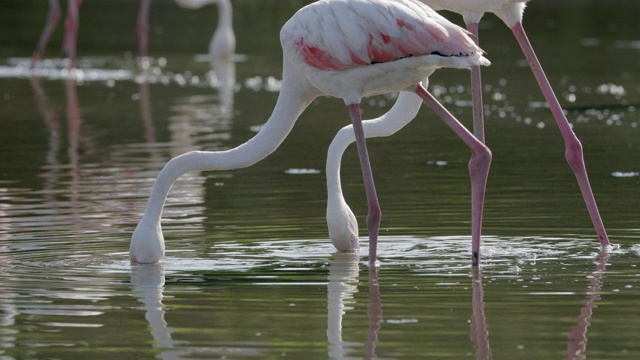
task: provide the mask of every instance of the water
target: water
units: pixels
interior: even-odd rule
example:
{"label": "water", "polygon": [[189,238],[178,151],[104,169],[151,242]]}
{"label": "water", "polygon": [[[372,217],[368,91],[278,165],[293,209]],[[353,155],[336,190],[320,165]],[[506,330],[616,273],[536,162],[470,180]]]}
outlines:
{"label": "water", "polygon": [[[154,178],[167,159],[191,149],[222,150],[238,145],[255,134],[275,104],[280,76],[279,28],[304,1],[236,1],[234,16],[239,55],[225,77],[211,78],[204,53],[214,25],[215,7],[192,12],[175,8],[172,2],[155,2],[152,7],[151,68],[143,77],[136,67],[134,28],[137,2],[99,1],[83,4],[78,52],[80,72],[66,73],[55,58],[62,36],[58,31],[35,78],[25,69],[46,12],[45,1],[5,1],[0,12],[0,152],[0,359],[47,358],[390,358],[637,359],[640,236],[638,204],[640,200],[638,46],[635,2],[534,1],[526,12],[525,27],[582,143],[594,191],[614,247],[602,254],[572,174],[564,160],[562,140],[510,32],[491,15],[483,22],[482,43],[494,65],[483,72],[487,105],[487,140],[494,154],[485,209],[482,274],[470,269],[468,150],[428,109],[395,137],[370,140],[369,147],[383,211],[379,269],[368,268],[366,237],[360,254],[336,254],[328,240],[324,216],[326,201],[324,162],[330,139],[349,120],[342,101],[322,98],[311,104],[279,151],[252,168],[221,172],[193,172],[181,178],[170,194],[163,221],[168,253],[161,264],[131,266],[127,258],[130,235],[141,215]],[[430,89],[463,121],[471,119],[467,71],[440,70],[431,79]],[[360,222],[363,236],[366,204],[355,151],[350,147],[342,167],[344,191]],[[389,109],[394,97],[378,97],[364,102],[365,117],[373,117]],[[225,78],[237,80],[225,90]]]}

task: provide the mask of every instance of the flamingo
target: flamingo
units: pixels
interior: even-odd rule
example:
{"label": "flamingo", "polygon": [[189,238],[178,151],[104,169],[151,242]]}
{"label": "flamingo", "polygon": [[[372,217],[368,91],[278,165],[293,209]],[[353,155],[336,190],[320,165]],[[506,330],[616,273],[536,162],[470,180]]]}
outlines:
{"label": "flamingo", "polygon": [[[461,14],[467,27],[478,43],[478,24],[484,14],[488,12],[494,13],[510,28],[521,48],[557,123],[565,144],[565,157],[577,180],[589,214],[602,247],[609,246],[609,239],[597,206],[595,199],[588,177],[584,160],[582,145],[570,125],[527,36],[522,23],[526,3],[531,0],[419,0],[437,10],[449,10]],[[484,123],[483,125],[480,67],[476,66],[471,68],[472,93],[474,106],[474,134],[484,142]]]}
{"label": "flamingo", "polygon": [[[62,58],[69,58],[68,67],[72,68],[75,67],[76,55],[76,47],[79,19],[79,8],[83,0],[68,0],[67,16],[65,20],[65,35],[62,50]],[[49,9],[45,26],[32,57],[31,68],[34,68],[36,64],[41,58],[52,35],[59,22],[61,15],[59,0],[49,0]]]}
{"label": "flamingo", "polygon": [[[476,138],[425,89],[421,82],[440,67],[467,68],[474,65],[490,65],[488,61],[464,29],[453,24],[425,5],[416,0],[320,0],[299,9],[283,27],[280,34],[283,56],[282,87],[272,114],[258,133],[245,143],[226,151],[192,151],[171,159],[159,173],[152,188],[143,216],[132,234],[129,253],[132,262],[145,263],[159,261],[164,255],[165,246],[161,225],[161,215],[165,200],[175,180],[185,172],[199,170],[226,170],[250,166],[275,151],[289,133],[299,116],[316,97],[325,95],[343,99],[346,105],[354,128],[368,203],[369,263],[376,265],[377,240],[381,214],[369,161],[361,119],[360,104],[362,97],[405,90],[414,92],[440,115],[448,126],[469,146],[473,154],[470,164],[475,210],[481,215],[491,156],[489,149]],[[339,250],[353,251],[359,248],[357,236],[339,244]],[[479,231],[480,223],[476,222],[473,227]]]}
{"label": "flamingo", "polygon": [[[527,0],[419,0],[439,11],[444,9],[462,14],[468,30],[478,43],[478,23],[485,12],[493,12],[505,22],[511,29],[519,43],[557,122],[565,143],[565,156],[577,179],[586,205],[602,247],[608,247],[609,241],[588,178],[584,161],[582,146],[572,129],[548,81],[522,26],[523,13]],[[326,169],[328,196],[327,211],[327,222],[331,241],[339,249],[339,244],[355,234],[356,239],[358,225],[353,213],[346,203],[340,188],[340,159],[349,144],[355,141],[351,125],[339,131],[329,148]],[[363,121],[365,137],[374,137],[389,136],[398,131],[414,118],[422,104],[409,93],[400,93],[397,102],[389,112],[381,117],[370,121]],[[473,103],[474,135],[484,143],[484,127],[480,72],[480,66],[471,66],[471,79]],[[480,243],[474,241],[472,245],[472,254],[479,254]],[[475,214],[472,219],[478,221]]]}
{"label": "flamingo", "polygon": [[[210,54],[216,54],[217,59],[227,59],[235,52],[235,38],[232,27],[232,10],[230,0],[175,0],[177,4],[183,7],[195,9],[211,3],[217,4],[220,9],[218,24],[210,45]],[[65,20],[65,34],[62,51],[62,57],[68,59],[67,68],[74,68],[76,64],[76,46],[79,26],[79,10],[83,0],[68,0],[67,16]],[[45,26],[32,57],[31,68],[33,69],[41,58],[53,33],[58,25],[61,15],[59,0],[49,0],[49,9]],[[136,24],[139,47],[139,56],[144,62],[148,57],[149,8],[151,0],[141,0]]]}
{"label": "flamingo", "polygon": [[235,51],[236,40],[233,29],[232,14],[232,6],[230,0],[174,0],[177,4],[185,8],[193,9],[197,9],[206,5],[213,3],[217,5],[219,9],[217,26],[209,45],[209,53],[212,57],[212,61],[230,61]]}

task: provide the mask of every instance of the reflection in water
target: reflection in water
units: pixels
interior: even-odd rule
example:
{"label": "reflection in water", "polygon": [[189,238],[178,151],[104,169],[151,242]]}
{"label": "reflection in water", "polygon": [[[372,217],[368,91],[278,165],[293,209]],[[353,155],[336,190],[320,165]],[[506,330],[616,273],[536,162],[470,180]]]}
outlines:
{"label": "reflection in water", "polygon": [[590,280],[588,288],[584,291],[585,299],[580,303],[583,305],[580,311],[580,316],[574,320],[576,324],[568,335],[569,340],[567,344],[567,350],[566,359],[571,360],[582,360],[586,359],[587,335],[587,331],[590,324],[590,319],[593,314],[593,310],[597,307],[596,302],[602,297],[600,295],[603,285],[602,279],[606,271],[607,263],[609,259],[609,254],[605,249],[597,255],[597,263],[595,271],[589,276]]}
{"label": "reflection in water", "polygon": [[359,266],[358,267],[359,255],[356,253],[336,252],[333,256],[329,271],[328,282],[327,330],[328,350],[328,356],[332,359],[343,359],[349,351],[358,348],[359,344],[344,342],[342,336],[342,320],[346,310],[350,310],[354,308],[348,305],[355,303],[354,296],[358,291],[357,284],[358,284]]}
{"label": "reflection in water", "polygon": [[216,60],[211,63],[212,69],[210,83],[212,87],[219,89],[219,112],[222,117],[227,118],[231,118],[233,114],[233,106],[236,78],[235,62],[228,60]]}
{"label": "reflection in water", "polygon": [[368,359],[376,358],[376,345],[378,341],[378,333],[381,327],[382,319],[382,305],[378,280],[378,270],[376,266],[369,266],[369,294],[368,309],[367,313],[369,318],[367,336],[367,342],[365,350],[365,357]]}
{"label": "reflection in water", "polygon": [[[361,347],[361,343],[344,341],[342,335],[342,321],[346,311],[355,308],[349,304],[355,304],[354,295],[358,292],[359,258],[358,253],[342,252],[335,252],[329,269],[328,284],[328,307],[327,324],[328,358],[333,359],[341,359],[348,358],[348,353],[357,351]],[[369,291],[367,312],[368,320],[367,341],[365,345],[365,359],[377,358],[375,350],[382,321],[382,305],[376,267],[369,267]]]}
{"label": "reflection in water", "polygon": [[68,147],[67,152],[69,164],[70,186],[70,196],[71,194],[70,204],[73,211],[74,218],[78,218],[79,213],[77,212],[78,204],[78,187],[80,180],[80,159],[79,155],[80,131],[82,123],[79,106],[75,82],[72,80],[65,80],[65,91],[67,98],[67,105],[66,109],[68,133]]}
{"label": "reflection in water", "polygon": [[131,283],[133,292],[140,302],[144,303],[145,317],[148,322],[151,329],[151,334],[153,338],[153,346],[163,350],[159,356],[162,359],[177,359],[179,355],[177,351],[171,350],[175,344],[171,336],[172,330],[167,324],[165,320],[165,308],[163,303],[165,278],[164,265],[160,262],[152,264],[138,265],[132,267],[131,278]]}
{"label": "reflection in water", "polygon": [[492,359],[491,349],[489,343],[489,335],[484,308],[484,295],[482,279],[482,269],[479,267],[472,267],[472,286],[473,290],[471,332],[471,339],[476,348],[476,360],[485,360]]}
{"label": "reflection in water", "polygon": [[149,88],[149,85],[145,78],[145,81],[140,81],[138,85],[138,89],[140,97],[140,111],[141,119],[143,124],[144,134],[145,141],[149,144],[154,144],[157,140],[156,133],[153,121]]}
{"label": "reflection in water", "polygon": [[46,166],[43,173],[44,181],[43,186],[45,201],[49,203],[48,208],[54,209],[60,206],[55,197],[55,190],[60,181],[60,172],[67,170],[69,188],[67,192],[69,199],[68,207],[71,211],[71,220],[78,222],[80,213],[79,208],[79,193],[81,165],[80,167],[81,157],[80,148],[84,149],[86,154],[93,152],[94,145],[92,139],[81,134],[82,120],[75,81],[69,79],[64,82],[66,101],[67,138],[67,164],[59,164],[58,155],[61,145],[61,126],[57,116],[57,112],[40,83],[38,77],[32,77],[30,81],[31,87],[36,100],[37,107],[43,118],[49,132],[49,148],[45,157]]}
{"label": "reflection in water", "polygon": [[38,77],[31,77],[30,82],[35,99],[37,108],[46,124],[49,135],[49,147],[45,161],[48,167],[43,176],[45,180],[43,190],[45,190],[45,196],[50,202],[52,195],[51,191],[54,187],[57,182],[57,156],[60,146],[60,126],[55,109],[51,103],[49,98],[42,87]]}

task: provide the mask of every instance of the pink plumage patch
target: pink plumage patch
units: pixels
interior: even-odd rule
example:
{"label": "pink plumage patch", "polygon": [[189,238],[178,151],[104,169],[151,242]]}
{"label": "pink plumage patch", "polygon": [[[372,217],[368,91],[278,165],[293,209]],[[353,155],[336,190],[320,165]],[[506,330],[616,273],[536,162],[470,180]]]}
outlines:
{"label": "pink plumage patch", "polygon": [[319,48],[305,43],[303,38],[298,41],[294,44],[300,47],[305,62],[310,66],[325,70],[341,70],[345,68],[336,58],[327,52]]}
{"label": "pink plumage patch", "polygon": [[340,41],[333,37],[326,39],[322,38],[318,41],[313,40],[317,33],[310,33],[299,38],[292,43],[307,65],[318,69],[338,71],[360,66],[397,61],[403,58],[433,54],[444,56],[457,56],[463,52],[455,48],[464,36],[435,21],[422,24],[408,18],[398,17],[392,21],[369,27],[369,31],[364,33],[366,26],[360,26],[361,35],[347,37],[339,44],[330,43],[336,48],[342,46],[346,47],[345,51],[338,55],[327,49],[324,44],[325,41]]}

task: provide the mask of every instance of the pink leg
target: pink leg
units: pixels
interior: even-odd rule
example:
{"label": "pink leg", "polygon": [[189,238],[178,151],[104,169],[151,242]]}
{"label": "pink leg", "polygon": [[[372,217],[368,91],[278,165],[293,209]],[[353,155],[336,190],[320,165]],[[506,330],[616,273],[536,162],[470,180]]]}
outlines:
{"label": "pink leg", "polygon": [[76,64],[76,49],[79,24],[79,10],[82,0],[68,0],[68,9],[67,16],[65,20],[65,37],[64,39],[61,57],[70,59],[67,68],[75,68]]}
{"label": "pink leg", "polygon": [[420,84],[416,88],[416,92],[445,122],[472,150],[472,156],[469,164],[472,192],[472,265],[477,266],[480,262],[480,242],[484,202],[487,180],[492,156],[490,150],[472,134],[448,111]]}
{"label": "pink leg", "polygon": [[520,45],[545,98],[549,104],[553,115],[559,128],[565,143],[565,156],[576,177],[592,221],[602,246],[609,246],[609,241],[605,228],[598,210],[596,202],[590,185],[584,161],[582,146],[572,129],[548,81],[522,26],[522,22],[517,22],[511,29]]}
{"label": "pink leg", "polygon": [[355,135],[364,181],[368,205],[368,209],[367,222],[369,238],[369,260],[370,264],[375,264],[377,253],[377,242],[379,229],[381,221],[381,212],[378,200],[371,168],[363,129],[359,104],[350,104],[348,107],[354,128]]}
{"label": "pink leg", "polygon": [[61,15],[59,1],[57,0],[49,0],[49,9],[45,26],[39,40],[36,48],[33,53],[32,58],[31,68],[33,69],[38,61],[41,59],[44,52],[46,48],[51,36],[58,24]]}
{"label": "pink leg", "polygon": [[[480,66],[473,66],[471,69],[471,84],[473,108],[473,128],[475,137],[482,142],[485,143],[483,108],[482,86],[481,77],[481,71]],[[471,22],[467,24],[467,30],[471,33],[473,38],[477,45],[479,45],[478,26],[478,22]]]}
{"label": "pink leg", "polygon": [[140,6],[137,21],[137,32],[139,47],[139,56],[142,60],[148,57],[148,49],[149,15],[150,0],[140,0]]}

